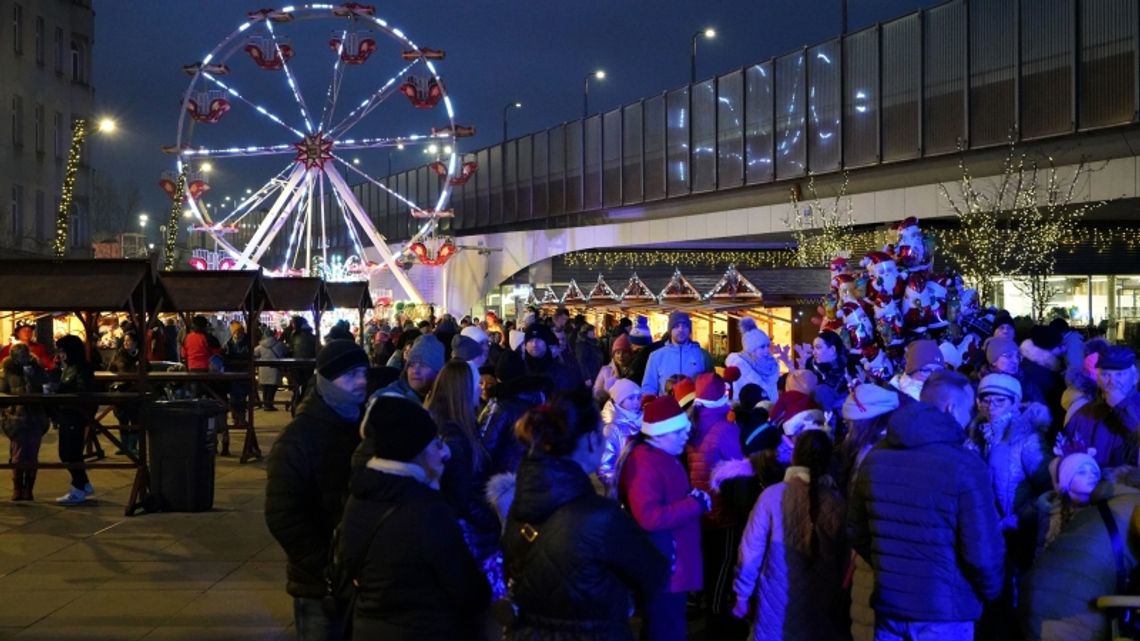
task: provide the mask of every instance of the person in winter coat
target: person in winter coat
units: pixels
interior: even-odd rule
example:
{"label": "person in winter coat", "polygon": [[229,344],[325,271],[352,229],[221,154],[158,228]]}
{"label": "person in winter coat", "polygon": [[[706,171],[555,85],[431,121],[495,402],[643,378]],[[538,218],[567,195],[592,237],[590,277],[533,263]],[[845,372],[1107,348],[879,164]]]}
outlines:
{"label": "person in winter coat", "polygon": [[928,339],[913,340],[906,347],[905,371],[901,372],[893,377],[890,382],[891,387],[896,389],[917,401],[921,394],[922,386],[932,373],[946,368],[943,353],[935,341]]}
{"label": "person in winter coat", "polygon": [[600,463],[596,474],[607,491],[607,496],[617,498],[617,481],[615,477],[618,461],[628,441],[640,431],[643,415],[641,407],[642,394],[639,386],[631,380],[618,378],[610,388],[607,395],[609,399],[606,405],[610,419],[606,421],[603,433],[604,443]]}
{"label": "person in winter coat", "polygon": [[641,528],[646,531],[659,551],[671,560],[671,577],[667,587],[653,596],[644,606],[643,638],[649,641],[671,641],[686,639],[685,603],[687,592],[701,590],[703,573],[700,549],[700,516],[711,509],[711,500],[705,492],[691,488],[686,471],[678,457],[682,454],[690,432],[690,421],[673,397],[657,397],[646,406],[641,431],[629,444],[619,468],[619,496]]}
{"label": "person in winter coat", "polygon": [[780,373],[779,364],[771,352],[771,341],[767,334],[758,328],[754,319],[745,316],[739,323],[743,348],[740,352],[735,352],[728,355],[725,362],[726,367],[736,367],[740,372],[740,378],[732,382],[732,398],[738,399],[745,385],[754,384],[759,386],[769,401],[774,402],[778,396],[777,383]]}
{"label": "person in winter coat", "polygon": [[353,641],[383,639],[387,641],[458,641],[478,639],[476,622],[489,605],[489,586],[465,544],[455,513],[438,489],[450,454],[429,413],[420,405],[398,396],[382,396],[371,399],[364,419],[373,454],[352,480],[350,498],[345,506],[338,549],[345,567],[351,570],[357,587],[352,626]]}
{"label": "person in winter coat", "polygon": [[506,570],[511,582],[511,601],[518,611],[517,622],[507,632],[506,639],[533,641],[576,639],[633,641],[629,620],[631,602],[644,603],[664,588],[669,576],[669,563],[629,514],[613,500],[596,495],[588,475],[597,470],[604,449],[598,414],[588,393],[584,389],[572,395],[562,395],[528,412],[518,424],[518,435],[529,453],[518,469],[514,500],[508,513],[503,539]]}
{"label": "person in winter coat", "polygon": [[55,368],[56,364],[52,355],[45,345],[36,341],[36,326],[34,320],[22,319],[15,322],[13,341],[0,349],[0,362],[8,357],[13,346],[18,342],[26,345],[45,371],[50,371]]}
{"label": "person in winter coat", "polygon": [[592,387],[598,377],[602,364],[602,353],[593,325],[586,323],[580,327],[576,339],[573,343],[575,359],[578,365],[582,377],[587,386]]}
{"label": "person in winter coat", "polygon": [[759,386],[751,384],[744,387],[734,414],[740,437],[742,458],[721,461],[713,467],[709,482],[711,492],[719,496],[723,509],[731,513],[737,541],[756,501],[763,490],[783,480],[786,467],[778,462],[776,451],[783,438],[783,432],[770,422],[768,412],[762,400],[763,393]]}
{"label": "person in winter coat", "polygon": [[736,598],[733,614],[743,619],[749,611],[751,598],[757,597],[756,618],[751,637],[754,641],[834,641],[845,637],[839,612],[842,601],[841,585],[847,556],[843,539],[845,503],[827,473],[831,463],[832,447],[830,438],[824,432],[812,430],[803,433],[797,438],[792,467],[788,468],[784,481],[764,490],[751,514],[741,539],[734,583]]}
{"label": "person in winter coat", "polygon": [[648,323],[648,319],[643,316],[637,316],[637,322],[632,327],[629,332],[630,343],[633,354],[630,370],[629,378],[640,384],[644,379],[649,357],[669,342],[669,336],[664,337],[660,340],[654,341]]}
{"label": "person in winter coat", "polygon": [[[9,461],[14,466],[12,501],[34,501],[33,490],[37,475],[38,455],[42,440],[50,425],[44,406],[34,405],[13,405],[0,410],[0,428],[10,440]],[[26,343],[17,343],[12,345],[8,355],[0,364],[0,393],[17,395],[26,394],[39,394],[49,379],[47,373]]]}
{"label": "person in winter coat", "polygon": [[[849,494],[855,484],[866,456],[885,435],[890,417],[900,405],[901,397],[899,392],[870,384],[863,384],[853,387],[842,408],[842,415],[849,429],[848,435],[842,446],[840,456],[840,467],[843,472],[843,483],[839,489],[847,488]],[[875,632],[875,616],[871,601],[875,581],[873,568],[868,560],[853,552],[850,557],[854,567],[851,577],[850,613],[851,625],[851,635],[854,641],[873,641]]]}
{"label": "person in winter coat", "polygon": [[[301,359],[316,359],[319,346],[316,335],[306,319],[301,316],[293,316],[291,320],[291,331],[288,342],[288,354],[290,358]],[[296,401],[300,401],[308,388],[313,372],[313,366],[298,366],[290,368],[288,375],[290,380],[290,385],[293,389],[293,396]]]}
{"label": "person in winter coat", "polygon": [[692,323],[688,314],[680,311],[673,311],[668,318],[669,342],[649,356],[641,386],[645,394],[659,394],[664,390],[666,380],[676,374],[682,374],[692,379],[705,372],[712,372],[714,367],[711,356],[699,344],[691,339]]}
{"label": "person in winter coat", "polygon": [[[1036,559],[1021,584],[1019,611],[1024,638],[1030,641],[1098,641],[1109,638],[1107,616],[1094,605],[1098,597],[1123,593],[1118,585],[1118,566],[1122,565],[1125,572],[1137,565],[1130,522],[1135,510],[1140,507],[1140,471],[1130,465],[1113,469],[1110,482],[1101,484],[1092,500],[1096,506],[1077,511],[1052,542]],[[1106,518],[1113,522],[1120,538],[1116,543],[1108,533]],[[1114,548],[1118,545],[1121,553],[1118,558]]]}
{"label": "person in winter coat", "polygon": [[839,413],[849,391],[849,379],[854,377],[855,371],[848,353],[839,335],[832,331],[821,331],[812,342],[811,353],[803,368],[815,373],[819,382],[813,396],[823,410]]}
{"label": "person in winter coat", "polygon": [[544,324],[535,322],[529,325],[526,330],[521,355],[524,367],[528,376],[549,378],[554,390],[570,391],[584,384],[584,380],[579,372],[577,364],[570,355],[557,353],[558,340],[551,329]]}
{"label": "person in winter coat", "polygon": [[1137,459],[1136,433],[1140,426],[1140,393],[1137,389],[1138,378],[1135,353],[1129,347],[1113,346],[1097,360],[1097,384],[1102,397],[1080,408],[1072,417],[1062,432],[1068,442],[1085,449],[1095,448],[1095,460],[1103,468],[1135,463]]}
{"label": "person in winter coat", "polygon": [[[137,374],[140,369],[140,347],[137,335],[132,331],[124,332],[123,341],[108,365],[109,372],[128,374]],[[113,412],[119,425],[133,425],[139,423],[140,404],[130,403],[113,406]],[[137,431],[119,429],[121,448],[118,454],[128,451],[137,456],[138,452],[139,435]],[[113,383],[110,387],[110,391],[126,391],[132,387],[131,383],[122,381]]]}
{"label": "person in winter coat", "polygon": [[193,316],[189,329],[182,343],[181,353],[188,371],[195,372],[208,372],[210,358],[220,352],[220,344],[215,348],[213,343],[210,339],[210,330],[208,318],[201,316]]}
{"label": "person in winter coat", "polygon": [[[277,409],[274,403],[277,388],[280,382],[280,370],[275,367],[260,366],[257,373],[258,383],[260,387],[260,397],[262,408],[266,411],[276,411]],[[265,329],[257,345],[254,349],[254,357],[258,360],[277,360],[285,358],[286,348],[284,344],[278,340],[272,331]]]}
{"label": "person in winter coat", "polygon": [[1045,403],[1045,399],[1038,387],[1025,377],[1025,373],[1021,365],[1023,358],[1016,342],[1000,337],[994,337],[985,341],[985,350],[986,364],[979,368],[974,375],[976,380],[980,381],[983,377],[991,373],[998,373],[1007,374],[1018,379],[1022,390],[1022,398],[1027,402]]}
{"label": "person in winter coat", "polygon": [[608,391],[617,379],[629,379],[637,385],[637,380],[633,380],[631,367],[633,354],[628,335],[621,332],[612,342],[611,346],[612,356],[609,363],[600,368],[594,382],[593,389],[595,399],[600,405],[604,405],[609,398]]}
{"label": "person in winter coat", "polygon": [[1036,556],[1041,554],[1068,525],[1076,514],[1091,503],[1101,477],[1101,471],[1094,458],[1085,452],[1073,452],[1061,458],[1056,466],[1054,489],[1038,497],[1036,509],[1038,519]]}
{"label": "person in winter coat", "polygon": [[514,434],[515,423],[531,408],[541,404],[552,393],[552,384],[549,378],[527,376],[521,357],[512,352],[504,352],[496,367],[496,377],[499,382],[492,390],[490,403],[485,412],[486,417],[480,427],[480,439],[491,459],[491,474],[515,472],[525,452]]}
{"label": "person in winter coat", "polygon": [[340,639],[346,624],[344,620],[328,619],[320,603],[326,594],[325,572],[333,530],[340,521],[349,485],[352,454],[361,440],[359,424],[366,392],[368,359],[364,351],[352,341],[339,340],[328,343],[316,358],[315,385],[306,396],[296,415],[278,437],[268,457],[265,508],[266,525],[287,556],[287,591],[293,598],[295,624],[300,639]]}
{"label": "person in winter coat", "polygon": [[426,398],[446,361],[444,347],[437,337],[431,334],[420,335],[406,352],[406,365],[399,379],[373,395],[401,396],[413,402],[422,403]]}
{"label": "person in winter coat", "polygon": [[1063,344],[1064,336],[1059,326],[1049,325],[1045,326],[1040,325],[1033,327],[1029,337],[1020,343],[1019,350],[1022,357],[1021,368],[1024,379],[1041,392],[1044,404],[1050,408],[1059,407],[1061,396],[1065,388],[1064,372],[1066,368],[1062,358],[1065,348]]}
{"label": "person in winter coat", "polygon": [[1060,404],[1065,413],[1059,425],[1063,429],[1081,407],[1096,400],[1099,392],[1097,385],[1097,363],[1100,357],[1108,351],[1110,344],[1102,338],[1093,338],[1081,345],[1080,358],[1075,358],[1066,371],[1065,377],[1067,388],[1062,394]]}
{"label": "person in winter coat", "polygon": [[974,399],[971,384],[964,376],[947,370],[933,374],[924,386],[921,401],[896,410],[890,418],[886,438],[868,453],[856,478],[847,520],[853,548],[874,567],[876,584],[873,602],[876,618],[876,639],[913,638],[947,640],[971,639],[984,602],[996,598],[1004,587],[1004,547],[989,472],[983,460],[962,446]]}
{"label": "person in winter coat", "polygon": [[459,518],[459,524],[471,553],[484,571],[491,586],[493,600],[504,598],[506,590],[502,572],[502,558],[499,545],[500,523],[484,496],[490,468],[490,459],[479,438],[475,413],[477,398],[474,388],[474,374],[466,361],[452,360],[443,367],[424,405],[439,428],[440,436],[452,454],[446,463],[440,485],[441,493]]}
{"label": "person in winter coat", "polygon": [[[699,375],[696,381],[691,433],[685,451],[690,484],[694,488],[707,492],[711,491],[710,481],[713,469],[723,461],[741,459],[740,429],[729,417],[730,408],[724,379],[715,373],[710,372]],[[725,508],[719,495],[713,493],[711,510],[701,518],[702,561],[704,569],[705,602],[707,614],[706,630],[711,637],[723,636],[733,625],[731,621],[732,596],[729,578],[735,559],[736,541],[733,537],[733,512]]]}
{"label": "person in winter coat", "polygon": [[[223,355],[226,371],[235,372],[249,372],[252,346],[244,325],[234,320],[230,325],[231,334],[223,348]],[[246,381],[233,381],[229,383],[228,396],[234,427],[243,427],[249,423],[249,397],[251,392],[250,383]],[[222,446],[219,454],[225,456],[230,454],[230,438],[228,424],[222,421],[220,433]],[[260,450],[255,453],[260,458]]]}
{"label": "person in winter coat", "polygon": [[[83,452],[86,439],[86,428],[95,415],[97,407],[93,405],[56,407],[52,417],[59,430],[58,450],[60,461],[71,465],[69,471],[71,482],[67,493],[57,498],[56,503],[63,505],[76,505],[84,502],[95,494],[86,472]],[[59,393],[81,394],[95,392],[94,371],[86,357],[86,349],[82,339],[73,335],[64,335],[56,341],[57,356],[61,362],[53,374]]]}

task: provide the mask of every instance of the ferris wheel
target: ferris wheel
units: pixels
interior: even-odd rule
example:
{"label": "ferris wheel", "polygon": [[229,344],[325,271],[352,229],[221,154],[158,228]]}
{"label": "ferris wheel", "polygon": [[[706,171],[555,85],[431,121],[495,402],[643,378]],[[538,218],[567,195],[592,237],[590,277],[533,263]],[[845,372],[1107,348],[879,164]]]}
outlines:
{"label": "ferris wheel", "polygon": [[[174,198],[176,181],[185,175],[183,194],[193,230],[206,232],[216,241],[224,268],[261,269],[274,275],[317,275],[345,279],[366,279],[373,269],[388,269],[414,302],[423,300],[399,265],[414,253],[389,248],[350,185],[366,183],[407,206],[418,230],[404,247],[421,247],[433,238],[441,218],[451,215],[447,208],[453,187],[465,183],[476,167],[461,165],[457,140],[474,134],[473,128],[456,124],[453,103],[436,68],[445,52],[416,45],[405,33],[376,15],[373,7],[356,3],[336,5],[316,3],[255,11],[198,62],[182,68],[192,78],[181,102],[176,144],[163,149],[176,157],[176,172],[167,172],[160,184]],[[406,149],[428,152],[431,169],[441,183],[429,202],[418,202],[381,179],[383,162],[361,163],[361,156],[387,154],[389,168],[393,151]],[[210,189],[205,171],[253,184],[225,207],[207,207],[204,194]],[[336,229],[354,254],[347,257],[328,255]]]}

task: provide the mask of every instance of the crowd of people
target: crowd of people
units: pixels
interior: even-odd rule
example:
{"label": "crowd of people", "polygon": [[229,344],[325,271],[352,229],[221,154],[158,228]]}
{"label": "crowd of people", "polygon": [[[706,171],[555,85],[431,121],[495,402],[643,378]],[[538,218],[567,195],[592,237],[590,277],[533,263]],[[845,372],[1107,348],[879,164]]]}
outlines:
{"label": "crowd of people", "polygon": [[[1136,355],[1130,348],[1083,336],[1062,322],[1021,328],[1004,312],[992,313],[991,337],[974,352],[949,354],[931,339],[908,343],[898,375],[879,379],[860,366],[836,333],[822,330],[809,346],[777,346],[748,318],[741,322],[741,346],[718,371],[681,310],[669,315],[666,333],[655,341],[643,317],[601,331],[560,309],[547,319],[532,311],[515,327],[494,317],[367,328],[369,353],[348,341],[331,341],[319,352],[313,389],[270,453],[265,518],[289,558],[289,582],[300,639],[628,639],[683,640],[697,617],[707,639],[1101,639],[1107,618],[1093,606],[1096,597],[1124,590],[1121,580],[1136,564],[1127,541],[1132,510],[1140,505],[1136,434],[1140,419]],[[333,567],[355,578],[355,609],[329,609],[326,576]]]}

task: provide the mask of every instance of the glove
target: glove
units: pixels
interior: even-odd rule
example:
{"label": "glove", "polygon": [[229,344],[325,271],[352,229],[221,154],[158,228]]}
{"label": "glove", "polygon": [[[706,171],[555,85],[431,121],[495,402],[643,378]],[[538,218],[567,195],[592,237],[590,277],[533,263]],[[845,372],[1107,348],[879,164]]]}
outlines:
{"label": "glove", "polygon": [[688,495],[696,500],[701,507],[702,514],[709,512],[711,510],[712,504],[710,496],[702,490],[694,488]]}

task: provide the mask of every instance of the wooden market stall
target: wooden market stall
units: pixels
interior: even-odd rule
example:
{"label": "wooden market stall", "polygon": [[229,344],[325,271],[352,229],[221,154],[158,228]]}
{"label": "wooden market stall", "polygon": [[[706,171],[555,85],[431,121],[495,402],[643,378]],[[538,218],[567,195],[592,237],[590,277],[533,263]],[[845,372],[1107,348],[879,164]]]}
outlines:
{"label": "wooden market stall", "polygon": [[[74,314],[85,329],[85,343],[89,357],[94,349],[100,313],[125,314],[138,327],[143,327],[162,298],[161,287],[156,281],[151,264],[144,260],[22,260],[3,261],[0,265],[0,311],[59,315]],[[88,425],[88,442],[96,444],[98,460],[103,458],[97,437],[105,437],[125,452],[126,462],[39,463],[38,469],[67,469],[80,465],[92,469],[135,469],[134,477],[124,512],[128,516],[135,514],[150,493],[150,476],[147,458],[147,427],[140,423],[115,427],[139,432],[139,445],[137,453],[127,449],[102,421],[114,406],[142,403],[147,398],[144,377],[146,372],[145,350],[140,350],[140,374],[131,377],[135,384],[130,391],[80,394],[53,394],[33,393],[18,395],[0,394],[0,407],[31,405],[96,407],[95,417]],[[0,469],[14,469],[11,463],[2,463]]]}
{"label": "wooden market stall", "polygon": [[364,332],[366,312],[374,307],[366,280],[353,282],[326,282],[324,286],[327,293],[330,309],[357,310],[359,318],[358,326],[359,328],[358,339],[363,347],[365,339]]}

